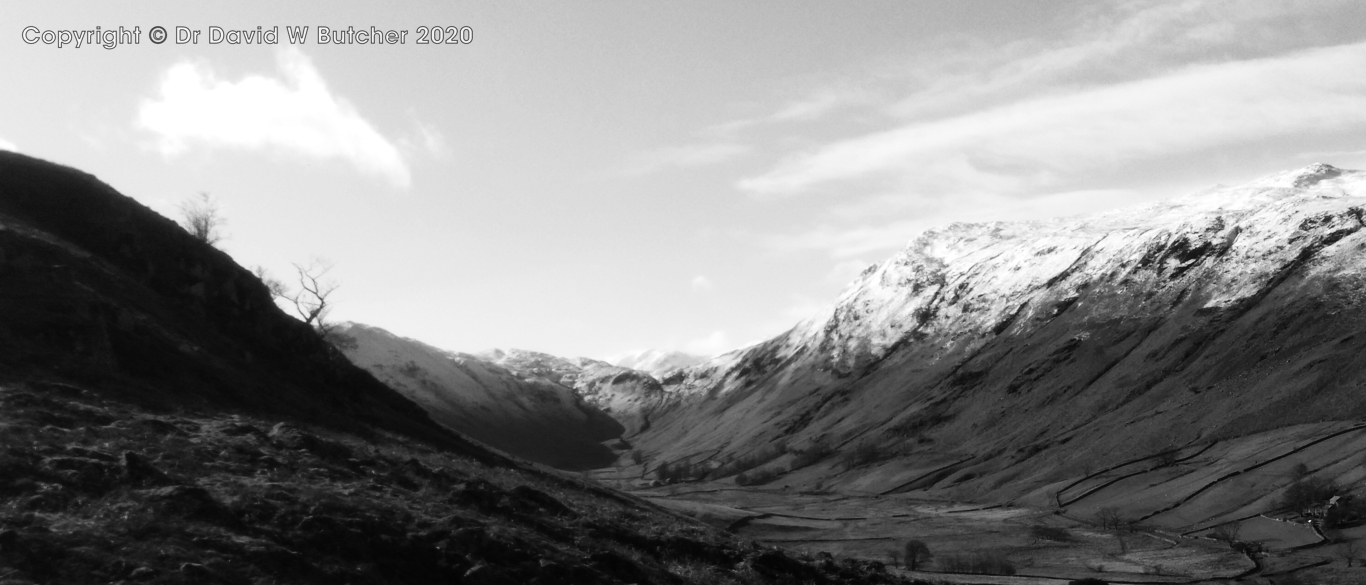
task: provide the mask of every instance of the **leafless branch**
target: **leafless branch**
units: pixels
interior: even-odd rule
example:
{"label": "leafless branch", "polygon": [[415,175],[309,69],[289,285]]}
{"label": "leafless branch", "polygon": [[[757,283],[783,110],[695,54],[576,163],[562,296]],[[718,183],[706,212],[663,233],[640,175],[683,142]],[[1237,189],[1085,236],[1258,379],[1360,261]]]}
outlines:
{"label": "leafless branch", "polygon": [[215,245],[222,240],[221,227],[226,224],[226,220],[221,216],[217,202],[206,192],[201,192],[198,198],[184,201],[179,206],[181,217],[180,225],[195,238],[210,245]]}
{"label": "leafless branch", "polygon": [[288,298],[294,305],[296,312],[303,321],[319,330],[325,337],[330,334],[331,324],[326,318],[331,309],[329,298],[340,286],[336,283],[324,278],[333,267],[331,263],[317,258],[307,265],[294,264],[297,273],[300,289]]}

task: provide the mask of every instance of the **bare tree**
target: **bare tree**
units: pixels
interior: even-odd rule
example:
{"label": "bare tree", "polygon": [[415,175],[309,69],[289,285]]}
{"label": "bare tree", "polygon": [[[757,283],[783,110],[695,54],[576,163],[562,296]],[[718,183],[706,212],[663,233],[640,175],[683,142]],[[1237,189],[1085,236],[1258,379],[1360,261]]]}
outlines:
{"label": "bare tree", "polygon": [[195,238],[210,245],[216,245],[222,238],[221,227],[226,224],[226,220],[221,216],[217,202],[206,192],[201,192],[198,198],[184,201],[178,205],[181,215],[180,225]]}
{"label": "bare tree", "polygon": [[1126,521],[1122,516],[1117,508],[1111,507],[1102,508],[1096,512],[1095,518],[1102,528],[1112,530],[1117,539],[1120,549],[1120,554],[1127,552],[1127,544],[1123,530],[1126,525]]}
{"label": "bare tree", "polygon": [[1098,510],[1095,514],[1095,519],[1102,529],[1111,529],[1118,530],[1122,524],[1122,519],[1119,510],[1114,507],[1106,507]]}
{"label": "bare tree", "polygon": [[888,554],[891,562],[891,566],[895,567],[899,567],[900,565],[901,552],[895,548],[888,551]]}
{"label": "bare tree", "polygon": [[906,541],[903,546],[904,558],[904,563],[909,570],[917,570],[919,565],[932,559],[933,555],[926,544],[922,541],[914,539]]}
{"label": "bare tree", "polygon": [[330,262],[320,259],[314,259],[307,265],[294,264],[298,277],[300,290],[288,297],[293,304],[297,313],[302,320],[316,329],[326,338],[331,334],[332,324],[326,319],[332,307],[329,298],[340,286],[333,281],[324,278],[333,267]]}
{"label": "bare tree", "polygon": [[1240,524],[1235,522],[1223,525],[1208,534],[1216,540],[1228,543],[1231,547],[1233,543],[1238,541],[1241,528]]}

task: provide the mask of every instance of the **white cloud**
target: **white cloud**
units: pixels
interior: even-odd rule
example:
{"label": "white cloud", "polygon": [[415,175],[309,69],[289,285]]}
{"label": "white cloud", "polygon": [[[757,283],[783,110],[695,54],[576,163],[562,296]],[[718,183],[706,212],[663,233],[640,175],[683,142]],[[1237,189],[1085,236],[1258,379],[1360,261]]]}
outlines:
{"label": "white cloud", "polygon": [[170,68],[162,78],[159,97],[142,102],[137,121],[140,126],[158,135],[157,148],[168,157],[187,151],[192,144],[249,149],[274,149],[322,159],[341,159],[365,173],[380,176],[399,188],[411,185],[410,171],[398,148],[386,138],[345,99],[333,94],[307,56],[291,46],[277,53],[281,79],[252,74],[236,82],[221,80],[206,63],[182,62]]}
{"label": "white cloud", "polygon": [[749,153],[751,148],[745,145],[731,142],[720,142],[718,143],[698,144],[661,148],[635,156],[621,172],[626,175],[644,175],[671,168],[689,168],[717,164],[736,159]]}
{"label": "white cloud", "polygon": [[905,124],[896,128],[830,144],[790,158],[769,172],[742,180],[738,186],[753,193],[777,195],[797,193],[825,183],[872,180],[914,192],[959,192],[1015,195],[1056,185],[1090,170],[1135,160],[1190,152],[1271,137],[1314,132],[1340,132],[1366,123],[1366,77],[1359,74],[1366,57],[1366,42],[1296,53],[1289,56],[1189,67],[1158,77],[1035,99],[941,120]]}
{"label": "white cloud", "polygon": [[415,155],[425,155],[437,159],[445,159],[452,155],[452,150],[443,134],[436,128],[428,124],[417,123],[416,132],[400,139],[399,143],[403,152],[411,157]]}
{"label": "white cloud", "polygon": [[871,104],[876,100],[865,90],[847,86],[833,86],[818,90],[812,95],[788,103],[771,116],[774,121],[814,120],[843,108]]}
{"label": "white cloud", "polygon": [[715,288],[714,282],[705,276],[701,275],[697,275],[691,281],[690,285],[693,291],[709,291]]}
{"label": "white cloud", "polygon": [[18,147],[12,142],[6,140],[0,137],[0,150],[6,150],[14,152],[18,152]]}
{"label": "white cloud", "polygon": [[683,351],[687,353],[698,355],[711,356],[718,355],[734,348],[729,342],[727,334],[723,331],[719,330],[705,337],[693,340],[684,345]]}

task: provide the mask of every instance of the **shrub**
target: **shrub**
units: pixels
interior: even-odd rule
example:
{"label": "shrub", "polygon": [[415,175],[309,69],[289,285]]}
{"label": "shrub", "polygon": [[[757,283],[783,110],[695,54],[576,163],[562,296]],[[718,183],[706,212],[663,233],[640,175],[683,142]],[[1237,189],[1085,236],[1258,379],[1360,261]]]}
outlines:
{"label": "shrub", "polygon": [[794,469],[809,466],[822,460],[834,453],[834,449],[823,442],[816,442],[803,450],[797,451],[791,466]]}
{"label": "shrub", "polygon": [[737,475],[735,479],[735,483],[742,486],[755,485],[760,485],[770,482],[781,474],[780,470],[774,469],[761,469],[748,472],[743,472]]}
{"label": "shrub", "polygon": [[846,452],[844,454],[842,463],[845,469],[852,469],[870,464],[886,458],[888,454],[882,449],[872,442],[866,442],[860,444],[853,449]]}
{"label": "shrub", "polygon": [[784,454],[786,450],[784,445],[778,444],[738,458],[728,462],[707,473],[707,479],[716,479],[751,470],[776,459]]}
{"label": "shrub", "polygon": [[953,415],[940,412],[933,413],[921,412],[896,423],[888,429],[892,435],[902,438],[908,438],[917,436],[930,428],[953,420]]}
{"label": "shrub", "polygon": [[1070,542],[1074,540],[1072,536],[1064,528],[1042,525],[1033,525],[1030,529],[1031,537],[1037,542],[1043,540],[1058,542]]}
{"label": "shrub", "polygon": [[701,479],[709,473],[710,468],[702,463],[693,463],[686,457],[681,461],[673,463],[663,462],[656,468],[656,476],[662,483],[674,483]]}
{"label": "shrub", "polygon": [[1338,486],[1326,480],[1308,477],[1291,484],[1276,504],[1277,509],[1285,509],[1303,513],[1313,507],[1324,504],[1339,491]]}

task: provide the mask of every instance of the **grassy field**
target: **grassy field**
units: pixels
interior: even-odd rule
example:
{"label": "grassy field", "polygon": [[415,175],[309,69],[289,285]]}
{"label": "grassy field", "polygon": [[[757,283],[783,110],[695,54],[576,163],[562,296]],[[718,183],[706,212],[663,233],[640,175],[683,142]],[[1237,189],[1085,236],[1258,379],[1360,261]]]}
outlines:
{"label": "grassy field", "polygon": [[[936,558],[923,568],[946,582],[983,583],[1061,583],[1090,576],[1112,582],[1171,583],[1226,579],[1243,574],[1247,583],[1366,584],[1366,525],[1320,534],[1294,514],[1275,513],[1276,500],[1303,472],[1340,486],[1341,493],[1353,492],[1366,478],[1366,430],[1358,423],[1338,422],[1302,425],[1185,447],[1170,458],[1117,462],[1112,468],[1040,488],[1046,497],[1024,499],[1031,505],[994,505],[971,502],[971,495],[944,489],[928,489],[893,495],[876,495],[855,485],[829,484],[826,489],[801,491],[782,481],[742,488],[727,479],[654,487],[635,484],[635,493],[654,502],[755,540],[811,554],[825,552],[891,563],[907,538],[925,541]],[[959,556],[990,555],[1012,566],[1016,576],[955,576],[943,573]],[[1233,529],[1237,540],[1264,552],[1249,556],[1214,538],[1219,527]],[[1109,511],[1124,529],[1104,529],[1100,518]]]}

